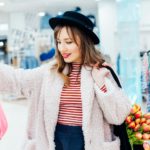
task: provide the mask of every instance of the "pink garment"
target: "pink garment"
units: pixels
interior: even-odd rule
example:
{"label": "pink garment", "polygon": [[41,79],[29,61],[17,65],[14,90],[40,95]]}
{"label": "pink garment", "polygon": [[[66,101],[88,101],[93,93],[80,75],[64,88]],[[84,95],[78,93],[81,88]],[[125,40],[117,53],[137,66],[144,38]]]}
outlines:
{"label": "pink garment", "polygon": [[3,137],[6,131],[8,126],[6,118],[2,108],[0,104],[0,139]]}

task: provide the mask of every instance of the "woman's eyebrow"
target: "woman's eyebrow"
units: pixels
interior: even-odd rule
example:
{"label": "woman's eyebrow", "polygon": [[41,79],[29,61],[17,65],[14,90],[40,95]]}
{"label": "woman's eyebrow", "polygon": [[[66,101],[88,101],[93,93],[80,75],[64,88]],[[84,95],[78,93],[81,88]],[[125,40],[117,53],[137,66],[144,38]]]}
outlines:
{"label": "woman's eyebrow", "polygon": [[[72,40],[72,38],[65,38],[62,40]],[[59,39],[55,39],[59,41],[61,39],[57,38]]]}

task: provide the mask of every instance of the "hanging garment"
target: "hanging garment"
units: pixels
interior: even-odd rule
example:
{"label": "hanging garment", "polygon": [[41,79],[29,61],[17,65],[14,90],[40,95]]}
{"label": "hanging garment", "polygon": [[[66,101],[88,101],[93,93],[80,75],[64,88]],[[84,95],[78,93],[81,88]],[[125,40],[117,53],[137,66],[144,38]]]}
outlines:
{"label": "hanging garment", "polygon": [[143,100],[146,101],[148,100],[148,58],[147,53],[143,53],[145,54],[141,56],[141,91]]}
{"label": "hanging garment", "polygon": [[6,117],[1,106],[0,104],[0,141],[1,139],[4,135],[6,131],[8,126],[7,123]]}

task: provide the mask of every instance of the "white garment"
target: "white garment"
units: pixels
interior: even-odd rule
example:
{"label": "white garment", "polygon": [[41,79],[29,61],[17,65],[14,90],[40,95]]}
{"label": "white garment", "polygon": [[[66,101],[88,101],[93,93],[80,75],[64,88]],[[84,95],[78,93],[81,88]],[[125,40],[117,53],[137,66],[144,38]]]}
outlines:
{"label": "white garment", "polygon": [[[19,93],[19,92],[23,93],[27,97],[30,102],[28,122],[27,131],[27,138],[25,142],[25,146],[24,150],[55,150],[54,136],[55,126],[56,126],[59,109],[60,96],[64,82],[58,74],[56,70],[52,67],[52,63],[35,69],[30,70],[26,70],[18,69],[14,70],[12,67],[4,65],[0,65],[0,91],[6,91]],[[88,67],[82,67],[81,72],[81,92],[83,117],[83,121],[82,126],[84,136],[85,144],[85,150],[120,150],[120,141],[117,137],[113,142],[112,137],[111,128],[110,124],[120,124],[124,121],[126,116],[129,114],[131,106],[129,99],[126,96],[123,91],[114,85],[111,78],[107,80],[105,84],[114,90],[109,89],[106,93],[101,92],[98,86],[94,82],[91,73],[92,68]],[[108,83],[112,85],[107,85]]]}

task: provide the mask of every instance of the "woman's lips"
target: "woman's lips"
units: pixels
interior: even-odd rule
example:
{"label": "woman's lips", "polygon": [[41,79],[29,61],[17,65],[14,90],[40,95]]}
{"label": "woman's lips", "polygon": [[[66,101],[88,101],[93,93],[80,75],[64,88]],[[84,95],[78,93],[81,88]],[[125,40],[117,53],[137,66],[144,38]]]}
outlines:
{"label": "woman's lips", "polygon": [[72,54],[62,54],[63,58],[67,58]]}

